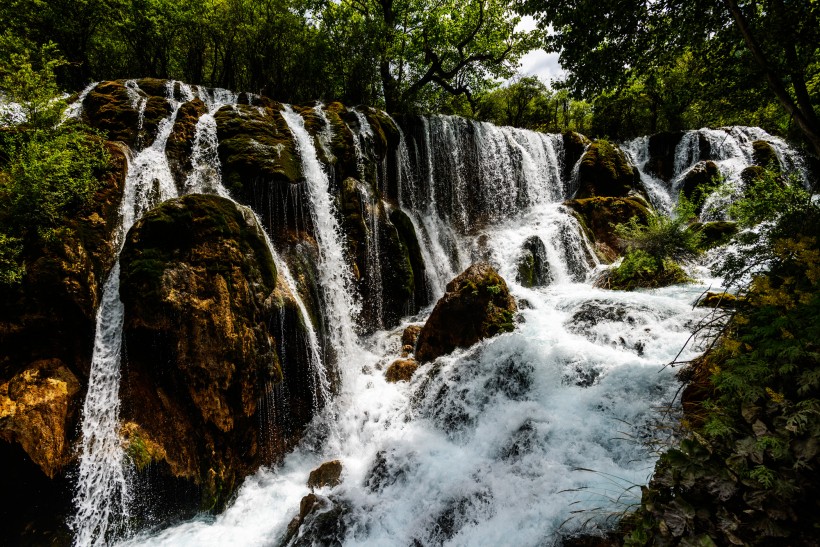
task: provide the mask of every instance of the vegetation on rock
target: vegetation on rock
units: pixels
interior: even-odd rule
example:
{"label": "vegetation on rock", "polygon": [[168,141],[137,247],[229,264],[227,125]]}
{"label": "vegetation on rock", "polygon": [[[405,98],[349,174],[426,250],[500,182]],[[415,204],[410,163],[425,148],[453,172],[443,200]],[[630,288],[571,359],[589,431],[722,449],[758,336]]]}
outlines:
{"label": "vegetation on rock", "polygon": [[439,300],[421,331],[416,346],[416,358],[422,363],[431,361],[460,347],[468,347],[485,338],[514,330],[513,316],[517,309],[515,301],[510,294],[506,283],[488,263],[479,263],[471,266],[447,285],[445,295]]}
{"label": "vegetation on rock", "polygon": [[582,158],[578,176],[578,183],[579,187],[574,197],[578,199],[607,196],[612,197],[626,197],[639,181],[639,176],[637,170],[633,169],[623,152],[617,147],[605,140],[599,140],[592,143],[587,149]]}

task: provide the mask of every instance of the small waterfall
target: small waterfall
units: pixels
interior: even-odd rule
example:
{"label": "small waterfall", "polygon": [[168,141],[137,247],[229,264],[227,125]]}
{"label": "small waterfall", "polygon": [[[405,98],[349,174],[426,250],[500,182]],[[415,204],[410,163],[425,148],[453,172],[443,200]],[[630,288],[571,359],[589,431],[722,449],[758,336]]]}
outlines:
{"label": "small waterfall", "polygon": [[299,153],[307,186],[308,196],[312,206],[310,211],[312,218],[320,256],[320,274],[327,310],[331,346],[338,351],[340,361],[344,362],[356,345],[356,338],[351,317],[355,317],[359,312],[359,305],[351,295],[352,284],[343,246],[341,232],[332,199],[329,192],[329,182],[327,174],[319,161],[313,144],[313,140],[305,128],[304,120],[287,105],[282,114],[294,136]]}
{"label": "small waterfall", "polygon": [[83,112],[83,103],[88,94],[97,86],[99,82],[93,82],[84,88],[80,93],[77,99],[67,107],[63,114],[62,123],[69,119],[80,119]]}
{"label": "small waterfall", "polygon": [[[652,174],[646,171],[646,164],[650,160],[649,143],[649,136],[643,136],[623,144],[622,148],[640,175],[641,182],[646,190],[651,204],[658,211],[668,215],[672,213],[677,200],[670,188],[669,184]],[[577,172],[573,171],[573,176],[577,176]]]}
{"label": "small waterfall", "polygon": [[381,269],[381,258],[379,238],[379,213],[380,201],[375,193],[370,190],[367,184],[358,185],[362,207],[361,213],[366,222],[366,276],[370,291],[371,306],[373,310],[373,318],[376,328],[383,328],[383,319],[384,315],[383,304],[383,293]]}

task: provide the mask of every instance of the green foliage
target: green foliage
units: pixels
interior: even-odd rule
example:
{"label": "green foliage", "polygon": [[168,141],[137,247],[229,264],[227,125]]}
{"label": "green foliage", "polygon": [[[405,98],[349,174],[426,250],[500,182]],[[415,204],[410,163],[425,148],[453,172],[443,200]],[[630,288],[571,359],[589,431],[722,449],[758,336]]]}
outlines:
{"label": "green foliage", "polygon": [[669,217],[662,215],[649,215],[646,224],[641,223],[638,218],[632,217],[627,223],[616,226],[615,231],[616,236],[621,239],[629,250],[639,250],[656,260],[661,261],[665,259],[682,260],[694,258],[699,253],[701,236],[699,232],[687,230],[690,221],[695,215],[694,205],[681,194],[673,216]]}
{"label": "green foliage", "polygon": [[108,155],[100,138],[81,126],[71,123],[58,126],[64,103],[56,98],[57,88],[54,70],[65,63],[55,56],[53,45],[44,46],[34,55],[18,40],[13,40],[7,32],[0,40],[3,50],[0,66],[0,84],[5,97],[24,106],[27,118],[23,125],[7,132],[0,143],[0,262],[0,285],[15,285],[21,281],[25,272],[24,263],[26,252],[54,239],[67,228],[68,220],[82,211],[98,189],[100,171],[108,165]]}
{"label": "green foliage", "polygon": [[[0,37],[0,93],[6,101],[21,105],[26,116],[26,125],[38,129],[48,128],[59,122],[64,102],[58,98],[59,93],[55,73],[58,68],[65,65],[66,61],[58,55],[56,45],[50,42],[32,51],[23,40],[7,31]],[[0,124],[8,125],[11,121],[0,119]]]}

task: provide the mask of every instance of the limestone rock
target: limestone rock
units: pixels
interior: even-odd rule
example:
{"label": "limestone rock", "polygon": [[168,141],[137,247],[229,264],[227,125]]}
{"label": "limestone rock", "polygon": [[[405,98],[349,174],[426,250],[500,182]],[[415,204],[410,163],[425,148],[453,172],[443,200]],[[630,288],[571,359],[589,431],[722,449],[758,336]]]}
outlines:
{"label": "limestone rock", "polygon": [[[152,478],[166,481],[183,479],[200,490],[201,499],[188,500],[190,510],[222,508],[242,479],[261,465],[275,462],[298,438],[299,431],[311,419],[315,402],[304,329],[292,296],[280,281],[262,232],[251,212],[223,198],[209,195],[190,195],[163,203],[139,220],[128,234],[121,256],[121,297],[125,307],[124,350],[128,360],[122,383],[122,419],[133,427],[127,451],[138,465],[144,461],[160,462]],[[275,401],[274,393],[286,393],[288,414],[265,411],[259,401]],[[293,341],[287,348],[288,362],[280,360],[285,341]]]}
{"label": "limestone rock", "polygon": [[752,143],[753,149],[753,161],[755,165],[765,168],[780,172],[780,163],[774,148],[770,143],[762,140],[757,140]]}
{"label": "limestone rock", "polygon": [[624,197],[639,184],[639,172],[632,167],[624,154],[618,147],[604,140],[599,140],[590,145],[582,158],[579,171],[578,190],[574,197],[578,199],[601,196],[616,197]]}
{"label": "limestone rock", "polygon": [[108,81],[99,84],[87,94],[83,104],[84,108],[83,112],[90,125],[105,132],[108,138],[113,141],[120,141],[129,146],[136,145],[138,134],[138,120],[139,114],[135,107],[123,81]]}
{"label": "limestone rock", "polygon": [[512,319],[517,309],[515,302],[509,292],[506,283],[488,263],[479,263],[471,266],[447,285],[445,295],[439,300],[421,331],[417,344],[416,358],[422,363],[431,361],[460,347],[468,347],[483,339],[514,330]]}
{"label": "limestone rock", "polygon": [[410,358],[408,359],[397,359],[388,367],[385,373],[386,382],[395,383],[402,381],[409,382],[419,365],[415,359]]}
{"label": "limestone rock", "polygon": [[562,136],[564,151],[564,165],[563,180],[570,180],[573,168],[578,161],[583,155],[587,147],[590,143],[589,139],[578,133],[571,131],[566,131]]}
{"label": "limestone rock", "polygon": [[403,347],[408,345],[415,348],[420,333],[423,325],[416,324],[414,325],[410,325],[404,329],[401,339],[401,343]]}
{"label": "limestone rock", "polygon": [[701,161],[691,168],[683,177],[681,184],[681,191],[686,198],[692,201],[699,210],[707,196],[713,191],[717,184],[717,180],[720,175],[720,172],[716,164],[712,161]]}
{"label": "limestone rock", "polygon": [[341,461],[337,460],[333,460],[322,464],[317,468],[311,471],[306,485],[311,488],[311,492],[314,488],[333,487],[341,483],[341,475],[343,468]]}
{"label": "limestone rock", "polygon": [[668,131],[654,134],[649,137],[649,158],[646,165],[645,170],[650,173],[665,181],[669,181],[674,177],[675,157],[676,149],[682,138],[684,133],[679,131],[672,132]]}

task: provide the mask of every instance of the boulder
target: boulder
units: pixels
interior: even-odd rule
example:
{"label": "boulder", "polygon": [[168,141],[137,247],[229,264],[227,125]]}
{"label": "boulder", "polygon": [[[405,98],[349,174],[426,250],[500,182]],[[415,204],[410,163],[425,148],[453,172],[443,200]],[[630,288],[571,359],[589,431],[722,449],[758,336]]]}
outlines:
{"label": "boulder", "polygon": [[431,361],[460,347],[468,347],[483,339],[514,330],[513,316],[517,309],[514,298],[510,294],[506,283],[488,263],[479,263],[471,266],[447,285],[445,294],[437,303],[419,335],[417,344],[416,357],[422,363]]}
{"label": "boulder", "polygon": [[401,341],[402,347],[409,346],[415,348],[417,341],[423,325],[414,324],[409,326],[405,328],[402,334]]}
{"label": "boulder", "polygon": [[525,241],[522,247],[521,255],[517,263],[517,280],[523,287],[547,286],[553,280],[548,261],[546,248],[542,240],[537,236],[532,236]]}
{"label": "boulder", "polygon": [[337,460],[333,460],[322,464],[317,468],[311,471],[306,485],[312,490],[316,488],[333,487],[341,484],[341,475],[343,468],[341,461]]}
{"label": "boulder", "polygon": [[771,144],[762,140],[757,140],[752,142],[753,152],[752,158],[755,165],[772,170],[779,173],[781,170],[780,163],[775,150]]}
{"label": "boulder", "polygon": [[643,199],[636,197],[619,198],[611,197],[597,197],[593,198],[570,200],[563,204],[574,212],[590,241],[594,242],[599,258],[610,262],[626,250],[623,243],[614,235],[614,227],[620,224],[628,222],[632,217],[637,217],[642,224],[646,224],[648,218],[652,213],[648,205]]}
{"label": "boulder", "polygon": [[708,292],[697,301],[697,307],[729,309],[733,309],[737,308],[739,300],[736,295],[729,293],[724,293]]}
{"label": "boulder", "polygon": [[281,547],[311,547],[317,545],[336,547],[341,547],[349,526],[348,519],[351,508],[347,502],[331,497],[320,496],[310,493],[301,500],[299,514],[291,521],[283,538],[278,544]]}
{"label": "boulder", "polygon": [[578,190],[574,197],[578,199],[601,196],[618,197],[626,197],[632,189],[638,186],[640,180],[638,171],[633,168],[623,152],[616,146],[604,140],[599,140],[592,143],[587,149],[582,158],[578,176]]}
{"label": "boulder", "polygon": [[680,190],[686,198],[693,202],[699,212],[700,208],[707,197],[716,187],[720,176],[720,172],[716,164],[712,161],[700,161],[687,172],[683,177],[680,183]]}
{"label": "boulder", "polygon": [[145,479],[160,499],[182,480],[195,495],[177,502],[179,515],[189,515],[198,510],[217,510],[223,507],[243,478],[263,465],[277,461],[294,444],[322,397],[314,391],[315,381],[305,346],[305,328],[292,295],[280,279],[262,231],[251,212],[226,199],[209,195],[191,195],[165,202],[145,215],[129,232],[121,255],[121,296],[124,306],[124,353],[128,360],[123,368],[121,420],[129,426],[127,452],[137,466],[150,460],[152,472]]}
{"label": "boulder", "polygon": [[726,221],[714,221],[703,223],[692,223],[687,229],[701,234],[700,248],[706,250],[728,243],[734,235],[739,231],[736,222]]}
{"label": "boulder", "polygon": [[139,113],[134,106],[123,81],[107,81],[99,84],[88,93],[83,103],[83,113],[85,118],[91,126],[104,132],[111,141],[120,141],[131,147],[135,146],[137,142]]}
{"label": "boulder", "polygon": [[419,365],[415,359],[409,358],[405,359],[396,359],[387,369],[385,373],[385,378],[388,383],[396,383],[402,381],[409,382]]}

